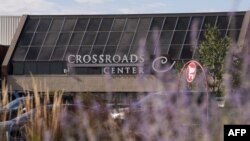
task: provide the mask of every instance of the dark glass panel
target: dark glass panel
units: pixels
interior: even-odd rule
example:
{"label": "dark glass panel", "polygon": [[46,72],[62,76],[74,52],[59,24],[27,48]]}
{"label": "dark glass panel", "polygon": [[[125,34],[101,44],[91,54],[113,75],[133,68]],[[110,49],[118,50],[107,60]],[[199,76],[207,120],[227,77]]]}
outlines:
{"label": "dark glass panel", "polygon": [[186,36],[185,43],[186,44],[191,44],[195,43],[198,39],[198,36],[200,31],[188,31]]}
{"label": "dark glass panel", "polygon": [[106,44],[109,32],[99,32],[96,39],[95,44],[96,45],[105,45]]}
{"label": "dark glass panel", "polygon": [[138,19],[136,18],[131,18],[126,20],[128,21],[127,22],[125,27],[125,31],[135,31],[138,23]]}
{"label": "dark glass panel", "polygon": [[99,27],[101,20],[102,19],[97,18],[94,18],[90,19],[90,21],[88,25],[87,31],[97,31]]}
{"label": "dark glass panel", "polygon": [[60,33],[48,33],[46,37],[46,39],[44,43],[44,46],[51,46],[55,45],[56,42],[58,38],[58,34]]}
{"label": "dark glass panel", "polygon": [[92,46],[81,46],[81,47],[78,53],[80,55],[90,54],[90,51]]}
{"label": "dark glass panel", "polygon": [[149,27],[151,23],[151,18],[140,18],[140,20],[139,24],[137,28],[138,31],[147,30],[149,30]]}
{"label": "dark glass panel", "polygon": [[160,43],[163,44],[170,44],[171,42],[172,37],[173,35],[173,31],[163,31],[162,33],[161,31]]}
{"label": "dark glass panel", "polygon": [[184,43],[184,39],[185,37],[186,31],[175,31],[174,34],[172,42],[172,44],[183,44]]}
{"label": "dark glass panel", "polygon": [[61,62],[51,61],[49,65],[50,65],[50,74],[63,74],[64,73],[64,69],[66,69],[66,67],[64,67],[63,62],[59,61]]}
{"label": "dark glass panel", "polygon": [[102,21],[100,28],[100,31],[110,31],[113,21],[113,18],[104,18]]}
{"label": "dark glass panel", "polygon": [[161,29],[164,19],[163,17],[155,17],[155,19],[154,17],[151,25],[150,30],[161,30]]}
{"label": "dark glass panel", "polygon": [[232,16],[230,23],[229,29],[241,29],[242,24],[244,17],[243,15],[237,15],[233,17]]}
{"label": "dark glass panel", "polygon": [[36,74],[36,69],[37,71],[36,66],[36,62],[32,62],[26,61],[24,64],[24,73],[27,74]]}
{"label": "dark glass panel", "polygon": [[37,74],[49,74],[49,68],[50,70],[49,66],[49,62],[36,62],[37,64]]}
{"label": "dark glass panel", "polygon": [[225,37],[227,32],[227,30],[220,30],[220,35],[221,37]]}
{"label": "dark glass panel", "polygon": [[13,74],[16,75],[23,75],[24,71],[24,66],[23,62],[12,62],[13,66]]}
{"label": "dark glass panel", "polygon": [[84,36],[82,44],[85,45],[93,45],[94,39],[95,41],[96,32],[86,32]]}
{"label": "dark glass panel", "polygon": [[178,59],[176,60],[181,59],[179,57],[182,47],[181,45],[171,45],[169,51],[168,55],[173,59]]}
{"label": "dark glass panel", "polygon": [[191,18],[191,20],[189,28],[191,30],[200,30],[200,29],[202,25],[203,20],[203,16],[195,16]]}
{"label": "dark glass panel", "polygon": [[140,45],[140,41],[142,44],[145,44],[146,39],[147,35],[147,31],[143,31],[141,32],[137,32],[135,36],[133,41],[133,45],[138,45],[136,46]]}
{"label": "dark glass panel", "polygon": [[202,28],[202,29],[206,29],[206,26],[211,25],[209,26],[214,26],[217,18],[216,16],[206,16],[203,23]]}
{"label": "dark glass panel", "polygon": [[86,27],[88,23],[88,19],[78,19],[74,30],[77,31],[85,31]]}
{"label": "dark glass panel", "polygon": [[56,47],[54,50],[53,54],[52,55],[51,60],[62,60],[63,58],[64,53],[65,49],[65,47]]}
{"label": "dark glass panel", "polygon": [[24,60],[24,58],[27,52],[28,48],[29,47],[18,47],[15,52],[13,58],[14,61],[20,61]]}
{"label": "dark glass panel", "polygon": [[57,45],[67,45],[70,37],[70,33],[61,33],[57,42]]}
{"label": "dark glass panel", "polygon": [[232,40],[236,42],[237,40],[238,42],[239,33],[240,35],[240,30],[229,30],[227,34]]}
{"label": "dark glass panel", "polygon": [[20,37],[19,45],[22,46],[28,46],[30,43],[32,39],[33,35],[33,33],[23,33]]}
{"label": "dark glass panel", "polygon": [[36,33],[32,41],[31,45],[34,46],[41,46],[42,45],[45,38],[45,35],[47,34],[43,33]]}
{"label": "dark glass panel", "polygon": [[112,31],[122,31],[124,27],[126,20],[127,19],[115,19],[112,29]]}
{"label": "dark glass panel", "polygon": [[200,42],[204,41],[205,37],[205,31],[201,31],[200,34],[199,38],[199,42]]}
{"label": "dark glass panel", "polygon": [[76,21],[76,19],[66,19],[64,22],[63,26],[62,31],[72,31],[74,28]]}
{"label": "dark glass panel", "polygon": [[94,54],[100,55],[101,54],[103,54],[104,46],[93,46],[93,48],[91,52],[92,56]]}
{"label": "dark glass panel", "polygon": [[169,49],[170,45],[168,44],[164,44],[166,45],[161,45],[161,52],[160,53],[165,55],[168,54]]}
{"label": "dark glass panel", "polygon": [[135,33],[128,32],[124,32],[122,35],[121,42],[120,40],[120,45],[130,45],[132,41],[134,34]]}
{"label": "dark glass panel", "polygon": [[42,18],[41,17],[39,25],[37,29],[38,32],[43,32],[48,31],[48,29],[50,25],[52,20],[50,19],[46,19],[48,18],[44,19]]}
{"label": "dark glass panel", "polygon": [[229,18],[230,17],[224,16],[219,16],[218,19],[217,23],[217,27],[220,29],[227,29],[228,28]]}
{"label": "dark glass panel", "polygon": [[39,20],[40,19],[28,19],[27,23],[24,28],[24,31],[27,32],[34,32],[36,30]]}
{"label": "dark glass panel", "polygon": [[80,45],[81,43],[81,39],[82,41],[83,35],[85,33],[81,32],[83,33],[73,33],[70,41],[69,45]]}
{"label": "dark glass panel", "polygon": [[116,53],[116,54],[121,55],[123,55],[128,54],[130,47],[131,46],[118,46]]}
{"label": "dark glass panel", "polygon": [[192,59],[193,54],[192,50],[192,46],[190,45],[184,45],[182,51],[180,60],[181,59]]}
{"label": "dark glass panel", "polygon": [[147,37],[147,41],[146,46],[156,46],[154,45],[159,43],[159,37],[160,35],[159,34],[161,33],[157,32],[149,32]]}
{"label": "dark glass panel", "polygon": [[188,28],[189,23],[190,19],[190,17],[179,17],[178,22],[176,28],[176,30],[187,30]]}
{"label": "dark glass panel", "polygon": [[38,60],[49,60],[52,53],[53,49],[52,47],[42,47],[39,55]]}
{"label": "dark glass panel", "polygon": [[50,28],[50,31],[60,31],[63,24],[63,20],[64,21],[61,17],[60,19],[58,18],[59,19],[54,19]]}
{"label": "dark glass panel", "polygon": [[133,54],[137,54],[138,52],[139,47],[137,46],[131,46],[130,52],[128,53]]}
{"label": "dark glass panel", "polygon": [[78,51],[79,47],[80,46],[68,46],[65,56],[66,57],[69,55],[76,55]]}
{"label": "dark glass panel", "polygon": [[30,47],[27,54],[26,59],[27,60],[36,60],[38,56],[40,49],[41,48],[38,48]]}
{"label": "dark glass panel", "polygon": [[108,42],[107,44],[110,45],[117,45],[119,42],[121,36],[121,32],[111,32],[109,37]]}
{"label": "dark glass panel", "polygon": [[105,51],[104,49],[104,54],[114,55],[116,51],[117,46],[106,46]]}
{"label": "dark glass panel", "polygon": [[165,20],[164,27],[163,25],[163,30],[174,30],[176,23],[177,18],[175,17],[167,17]]}

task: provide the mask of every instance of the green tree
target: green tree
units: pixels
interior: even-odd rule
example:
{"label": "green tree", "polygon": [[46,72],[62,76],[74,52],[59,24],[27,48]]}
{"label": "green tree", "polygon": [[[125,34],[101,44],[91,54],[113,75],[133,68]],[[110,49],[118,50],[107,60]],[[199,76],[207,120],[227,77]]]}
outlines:
{"label": "green tree", "polygon": [[204,40],[201,43],[198,51],[199,53],[199,57],[200,61],[203,65],[203,66],[207,68],[209,72],[209,87],[213,94],[217,96],[222,96],[223,94],[223,75],[225,72],[225,61],[226,55],[229,49],[230,43],[230,38],[227,36],[221,36],[219,29],[215,26],[213,26],[207,25],[207,28],[204,36],[205,36]]}

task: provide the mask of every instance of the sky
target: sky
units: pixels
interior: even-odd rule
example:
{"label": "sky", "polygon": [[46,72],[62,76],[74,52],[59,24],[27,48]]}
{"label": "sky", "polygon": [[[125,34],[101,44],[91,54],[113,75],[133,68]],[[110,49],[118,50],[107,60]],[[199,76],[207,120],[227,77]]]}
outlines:
{"label": "sky", "polygon": [[44,14],[42,15],[57,14],[118,14],[129,14],[152,13],[182,13],[205,12],[209,12],[232,11],[243,11],[250,10],[250,0],[0,0],[0,15],[17,15],[30,14],[37,15]]}

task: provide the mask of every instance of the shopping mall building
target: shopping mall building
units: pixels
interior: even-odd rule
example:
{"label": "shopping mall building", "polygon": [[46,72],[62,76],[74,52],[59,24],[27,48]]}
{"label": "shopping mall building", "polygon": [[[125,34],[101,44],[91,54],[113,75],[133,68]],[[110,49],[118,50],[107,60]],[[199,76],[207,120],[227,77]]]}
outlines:
{"label": "shopping mall building", "polygon": [[[246,39],[247,32],[250,28],[250,11],[244,11],[240,12],[197,13],[167,14],[139,14],[117,15],[24,15],[20,17],[1,17],[1,45],[0,61],[2,61],[1,72],[2,80],[6,79],[9,87],[13,90],[28,90],[32,92],[34,79],[40,92],[62,90],[65,92],[89,92],[102,95],[104,98],[106,93],[111,93],[115,96],[119,97],[128,96],[133,96],[137,93],[154,92],[166,87],[164,83],[156,74],[171,71],[177,61],[185,61],[197,58],[197,48],[204,37],[206,25],[217,26],[220,31],[222,36],[228,35],[240,47],[244,47]],[[162,61],[168,62],[167,67],[158,64]],[[164,67],[165,71],[161,72]]]}

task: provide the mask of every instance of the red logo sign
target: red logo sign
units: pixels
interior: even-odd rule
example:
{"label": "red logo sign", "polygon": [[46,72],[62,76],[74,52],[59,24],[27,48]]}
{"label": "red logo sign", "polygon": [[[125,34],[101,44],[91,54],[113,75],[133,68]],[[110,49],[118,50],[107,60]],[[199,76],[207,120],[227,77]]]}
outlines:
{"label": "red logo sign", "polygon": [[188,83],[190,83],[195,79],[196,73],[196,64],[193,62],[192,62],[188,64],[186,72],[186,79]]}

